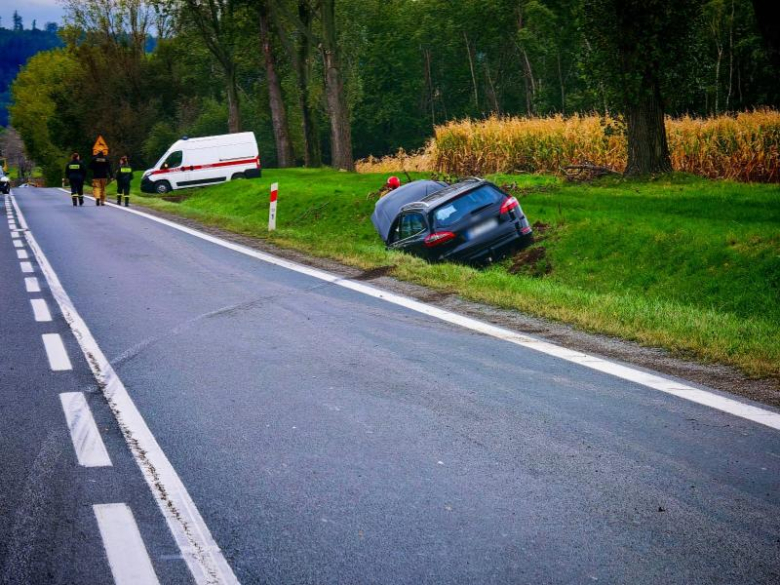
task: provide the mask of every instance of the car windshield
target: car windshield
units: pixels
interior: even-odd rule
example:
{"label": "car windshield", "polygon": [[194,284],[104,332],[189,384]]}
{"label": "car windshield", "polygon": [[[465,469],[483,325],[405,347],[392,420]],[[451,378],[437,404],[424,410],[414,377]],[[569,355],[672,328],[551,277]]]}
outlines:
{"label": "car windshield", "polygon": [[495,188],[489,185],[483,185],[483,186],[445,204],[434,211],[434,216],[437,226],[441,227],[445,227],[453,225],[468,215],[481,209],[499,202],[504,198],[503,194]]}

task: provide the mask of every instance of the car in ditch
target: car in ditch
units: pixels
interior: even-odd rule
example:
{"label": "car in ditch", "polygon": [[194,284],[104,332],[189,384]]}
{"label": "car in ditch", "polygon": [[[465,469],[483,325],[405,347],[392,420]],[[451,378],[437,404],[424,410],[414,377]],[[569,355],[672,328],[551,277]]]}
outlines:
{"label": "car in ditch", "polygon": [[253,132],[245,132],[224,135],[189,138],[185,137],[175,142],[165,153],[152,168],[145,171],[142,176],[141,187],[142,192],[163,195],[173,190],[192,187],[207,186],[232,180],[255,178],[260,177],[262,172],[256,139]]}
{"label": "car in ditch", "polygon": [[449,185],[435,181],[414,181],[394,190],[377,202],[371,221],[388,248],[411,253],[432,262],[451,261],[473,264],[486,264],[497,260],[518,249],[529,245],[533,240],[532,229],[516,198],[506,193],[493,183],[483,179],[473,178]]}

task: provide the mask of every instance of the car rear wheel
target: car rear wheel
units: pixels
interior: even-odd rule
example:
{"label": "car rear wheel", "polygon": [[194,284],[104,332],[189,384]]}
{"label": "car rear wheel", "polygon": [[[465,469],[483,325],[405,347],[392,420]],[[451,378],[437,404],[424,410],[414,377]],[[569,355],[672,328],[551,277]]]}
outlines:
{"label": "car rear wheel", "polygon": [[245,174],[243,173],[235,173],[231,178],[231,180],[244,179],[246,178]]}
{"label": "car rear wheel", "polygon": [[155,192],[161,195],[168,193],[172,190],[170,184],[166,181],[159,181],[154,184],[154,188]]}

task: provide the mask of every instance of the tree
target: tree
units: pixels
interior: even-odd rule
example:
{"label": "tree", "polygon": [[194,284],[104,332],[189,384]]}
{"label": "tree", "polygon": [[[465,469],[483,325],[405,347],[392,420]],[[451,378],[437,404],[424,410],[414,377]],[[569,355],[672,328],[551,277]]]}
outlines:
{"label": "tree", "polygon": [[319,34],[315,33],[302,18],[291,11],[284,0],[274,0],[275,6],[300,33],[307,36],[311,44],[319,48],[322,60],[326,108],[330,124],[331,165],[336,168],[351,171],[355,168],[353,159],[350,117],[342,67],[342,56],[337,21],[336,0],[321,0],[311,7],[319,22]]}
{"label": "tree", "polygon": [[[69,93],[69,88],[74,85],[80,72],[78,62],[64,48],[50,51],[43,52],[31,58],[12,85],[13,104],[10,108],[11,122],[23,139],[25,149],[29,156],[43,167],[44,175],[49,183],[56,184],[61,176],[62,166],[66,159],[67,150],[63,143],[70,142],[70,136],[66,136],[58,131],[58,122],[62,122],[63,114],[59,107],[58,99]],[[76,144],[68,144],[72,149]]]}
{"label": "tree", "polygon": [[780,20],[776,16],[777,4],[774,0],[752,0],[752,4],[755,12],[758,26],[766,46],[769,59],[776,73],[780,76]]}
{"label": "tree", "polygon": [[699,11],[699,3],[695,0],[585,0],[586,29],[591,32],[597,55],[597,74],[601,75],[617,98],[625,117],[628,148],[627,176],[640,176],[672,172],[665,127],[665,107],[662,87],[678,65],[684,61],[692,21]]}
{"label": "tree", "polygon": [[23,22],[22,18],[18,13],[17,11],[14,11],[12,19],[13,19],[13,30],[18,32],[23,30]]}
{"label": "tree", "polygon": [[258,20],[261,46],[264,59],[269,98],[274,136],[277,154],[277,163],[279,167],[289,167],[294,165],[294,156],[280,80],[277,73],[276,60],[272,43],[271,26],[268,3],[264,0],[259,0],[258,5]]}
{"label": "tree", "polygon": [[236,51],[241,21],[241,11],[237,0],[183,0],[179,18],[184,22],[193,24],[198,32],[200,37],[220,66],[225,80],[228,106],[228,126],[231,133],[240,131],[241,123],[236,56]]}
{"label": "tree", "polygon": [[285,51],[286,56],[294,71],[296,82],[298,107],[300,113],[304,155],[304,166],[309,167],[317,167],[321,165],[321,156],[315,119],[311,104],[311,47],[314,36],[312,30],[312,8],[309,0],[297,0],[297,9],[298,19],[292,27],[280,16],[279,2],[273,2],[270,6],[270,13],[273,20],[278,39]]}

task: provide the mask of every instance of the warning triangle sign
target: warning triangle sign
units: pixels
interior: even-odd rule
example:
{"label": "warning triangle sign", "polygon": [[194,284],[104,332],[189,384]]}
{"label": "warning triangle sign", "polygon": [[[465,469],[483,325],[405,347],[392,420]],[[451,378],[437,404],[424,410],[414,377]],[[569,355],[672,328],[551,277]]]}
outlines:
{"label": "warning triangle sign", "polygon": [[108,146],[103,137],[99,135],[94,145],[92,150],[92,154],[95,155],[99,152],[102,151],[105,155],[109,155],[109,150]]}

